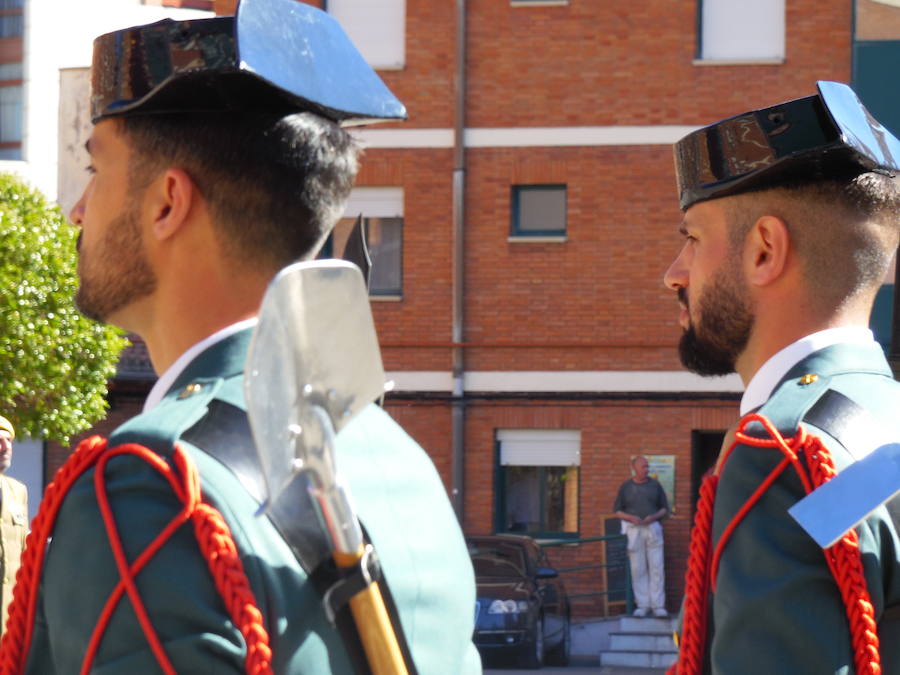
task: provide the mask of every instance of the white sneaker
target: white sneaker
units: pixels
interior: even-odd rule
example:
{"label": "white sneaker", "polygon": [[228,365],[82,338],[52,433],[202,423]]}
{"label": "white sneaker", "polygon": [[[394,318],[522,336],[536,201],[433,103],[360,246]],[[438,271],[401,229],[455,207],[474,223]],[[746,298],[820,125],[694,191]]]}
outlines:
{"label": "white sneaker", "polygon": [[634,609],[633,616],[638,617],[644,617],[648,616],[648,609],[644,608],[639,608],[635,610]]}
{"label": "white sneaker", "polygon": [[668,615],[667,611],[663,608],[655,608],[657,609],[653,609],[653,616],[655,617],[664,618],[668,617]]}

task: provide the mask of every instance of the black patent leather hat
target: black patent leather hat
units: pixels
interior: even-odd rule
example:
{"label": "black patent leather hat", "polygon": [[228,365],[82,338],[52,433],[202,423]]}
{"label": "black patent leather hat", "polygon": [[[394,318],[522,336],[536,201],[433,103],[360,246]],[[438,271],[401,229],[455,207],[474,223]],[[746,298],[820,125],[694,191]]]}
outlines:
{"label": "black patent leather hat", "polygon": [[184,21],[167,20],[105,34],[95,39],[92,72],[91,116],[94,122],[115,115],[194,111],[266,111],[286,114],[308,110],[345,125],[406,118],[406,109],[367,63],[332,16],[297,0],[240,0],[236,16]]}
{"label": "black patent leather hat", "polygon": [[682,138],[674,147],[676,174],[681,208],[685,210],[697,202],[792,182],[852,176],[869,171],[880,171],[894,175],[900,168],[900,141],[870,114],[850,87],[836,82],[821,81],[817,83],[818,94],[732,117],[700,129]]}

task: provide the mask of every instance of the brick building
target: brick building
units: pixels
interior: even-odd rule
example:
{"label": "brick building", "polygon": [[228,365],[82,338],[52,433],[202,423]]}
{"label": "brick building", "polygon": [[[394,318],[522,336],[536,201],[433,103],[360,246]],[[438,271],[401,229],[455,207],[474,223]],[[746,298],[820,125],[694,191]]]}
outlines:
{"label": "brick building", "polygon": [[[680,246],[671,144],[693,128],[749,109],[813,93],[818,78],[858,83],[874,112],[900,129],[896,90],[884,91],[880,64],[900,53],[900,3],[887,0],[788,0],[613,3],[590,0],[328,0],[326,9],[336,15],[409,112],[409,122],[356,131],[367,150],[350,205],[330,247],[337,254],[349,222],[361,213],[367,220],[376,265],[371,300],[392,390],[386,408],[433,457],[467,532],[523,531],[545,538],[586,538],[605,534],[617,486],[627,477],[630,456],[647,454],[669,488],[674,514],[665,522],[668,605],[675,610],[681,594],[691,512],[699,476],[715,457],[724,430],[736,419],[741,386],[736,376],[705,381],[681,370],[675,347],[680,333],[674,296],[662,286],[662,274]],[[137,411],[151,377],[138,357],[112,386],[110,416],[98,429],[102,433]],[[567,545],[552,554],[562,567],[597,564],[603,555],[599,544]],[[234,1],[158,0],[152,4],[230,12]],[[574,574],[569,589],[580,594],[600,590],[600,571]],[[576,609],[584,615],[607,610],[600,596],[584,596]],[[58,465],[66,451],[53,445],[48,450],[48,472]],[[886,286],[881,309],[889,309],[892,286]]]}

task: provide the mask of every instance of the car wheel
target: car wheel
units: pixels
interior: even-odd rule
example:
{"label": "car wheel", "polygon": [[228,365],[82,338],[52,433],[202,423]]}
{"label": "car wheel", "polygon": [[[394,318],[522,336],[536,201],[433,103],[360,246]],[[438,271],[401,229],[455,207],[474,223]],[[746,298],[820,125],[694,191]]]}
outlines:
{"label": "car wheel", "polygon": [[520,652],[517,665],[524,668],[537,669],[542,667],[544,660],[544,627],[543,618],[539,617],[536,621],[529,636],[525,639]]}
{"label": "car wheel", "polygon": [[571,644],[571,629],[570,618],[566,616],[563,627],[563,634],[560,643],[547,652],[546,660],[548,664],[559,666],[567,666],[570,658]]}

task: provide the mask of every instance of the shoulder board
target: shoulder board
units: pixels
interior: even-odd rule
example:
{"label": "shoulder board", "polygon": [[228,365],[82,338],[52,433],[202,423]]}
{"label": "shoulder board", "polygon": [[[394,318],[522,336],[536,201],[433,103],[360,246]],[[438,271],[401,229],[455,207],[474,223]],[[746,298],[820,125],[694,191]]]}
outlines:
{"label": "shoulder board", "polygon": [[889,501],[900,492],[900,444],[894,442],[884,425],[846,396],[833,390],[827,390],[806,413],[803,420],[833,437],[845,448],[855,461],[833,478],[796,503],[788,511],[816,542],[825,549],[831,546],[876,509]]}

